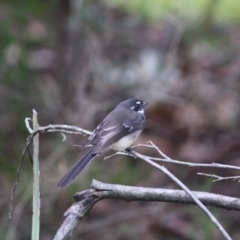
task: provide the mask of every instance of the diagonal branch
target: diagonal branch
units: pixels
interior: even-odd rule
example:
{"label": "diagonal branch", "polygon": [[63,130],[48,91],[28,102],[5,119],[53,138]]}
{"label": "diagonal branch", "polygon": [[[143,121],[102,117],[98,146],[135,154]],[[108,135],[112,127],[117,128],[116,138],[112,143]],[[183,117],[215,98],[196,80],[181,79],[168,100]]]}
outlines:
{"label": "diagonal branch", "polygon": [[143,156],[135,151],[132,151],[131,153],[142,160],[153,166],[164,173],[165,174],[170,178],[181,188],[186,192],[199,207],[211,220],[219,230],[224,237],[228,240],[231,240],[231,238],[225,230],[220,223],[213,215],[203,204],[189,188],[185,185],[176,177],[169,171],[163,166],[161,166],[152,161],[149,157]]}

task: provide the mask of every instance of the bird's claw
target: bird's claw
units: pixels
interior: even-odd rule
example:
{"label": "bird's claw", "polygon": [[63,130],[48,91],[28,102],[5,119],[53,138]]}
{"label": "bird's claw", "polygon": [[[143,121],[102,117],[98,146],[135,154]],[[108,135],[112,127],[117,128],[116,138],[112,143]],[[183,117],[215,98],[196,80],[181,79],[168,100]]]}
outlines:
{"label": "bird's claw", "polygon": [[135,158],[137,157],[133,154],[134,150],[132,147],[130,147],[124,150],[129,154],[127,155]]}

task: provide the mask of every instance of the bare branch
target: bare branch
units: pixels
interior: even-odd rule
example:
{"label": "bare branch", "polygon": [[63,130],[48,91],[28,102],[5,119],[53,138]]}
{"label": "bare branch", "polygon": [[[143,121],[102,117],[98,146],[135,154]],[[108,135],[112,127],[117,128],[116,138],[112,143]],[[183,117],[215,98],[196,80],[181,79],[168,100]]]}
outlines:
{"label": "bare branch", "polygon": [[33,129],[30,127],[30,123],[29,122],[33,120],[30,118],[25,118],[25,123],[26,127],[31,135],[32,131],[33,133]]}
{"label": "bare branch", "polygon": [[34,131],[31,132],[32,135],[34,135],[38,133],[49,132],[59,132],[75,134],[81,134],[89,136],[93,133],[89,131],[75,126],[65,125],[47,125],[49,126],[39,127]]}
{"label": "bare branch", "polygon": [[[152,148],[156,150],[161,155],[165,157],[163,158],[157,158],[149,156],[150,159],[154,161],[159,161],[163,162],[172,163],[180,165],[183,165],[191,167],[203,167],[214,168],[218,168],[231,169],[240,171],[240,167],[238,166],[222,164],[214,163],[208,164],[196,163],[188,162],[184,161],[174,160],[165,155],[158,147],[151,142],[151,145],[147,144],[140,144],[136,146],[135,146],[132,148],[143,147]],[[118,153],[121,154],[121,152]],[[143,154],[142,156],[144,156]]]}
{"label": "bare branch", "polygon": [[[103,199],[119,199],[127,201],[148,201],[167,202],[171,202],[187,204],[195,204],[191,197],[184,191],[180,190],[174,190],[155,188],[136,187],[105,183],[94,180],[92,182],[92,189],[86,190],[75,194],[74,198],[78,201],[75,203],[68,209],[64,215],[66,217],[62,225],[55,236],[53,240],[62,240],[68,239],[67,237],[71,236],[74,230],[87,212],[99,201]],[[223,195],[192,191],[193,194],[203,203],[208,206],[216,207],[221,208],[228,210],[240,210],[240,199],[236,198],[223,196]]]}
{"label": "bare branch", "polygon": [[206,176],[214,178],[216,178],[216,179],[212,181],[215,182],[225,180],[234,180],[232,181],[239,180],[240,178],[240,176],[232,176],[224,177],[213,174],[199,173],[201,172],[197,173],[197,175]]}
{"label": "bare branch", "polygon": [[100,200],[95,193],[97,192],[93,190],[85,190],[80,193],[77,197],[73,197],[79,202],[74,203],[65,213],[64,216],[66,217],[63,223],[57,232],[53,240],[66,240],[70,238],[72,236],[73,232],[76,228],[81,220],[88,211]]}
{"label": "bare branch", "polygon": [[[196,204],[192,199],[185,191],[181,190],[176,190],[156,188],[139,187],[122,185],[105,183],[98,181],[93,179],[91,186],[93,190],[96,190],[98,194],[96,195],[101,199],[120,199],[128,201],[148,201],[171,202],[187,204]],[[238,198],[230,197],[218,194],[214,194],[205,192],[191,191],[196,195],[198,199],[202,201],[205,205],[214,207],[221,208],[228,210],[235,210],[240,211],[240,199]],[[79,196],[77,192],[75,196]]]}
{"label": "bare branch", "polygon": [[164,173],[169,177],[190,196],[193,200],[202,210],[211,220],[219,230],[225,238],[226,239],[230,240],[231,238],[219,222],[203,204],[194,194],[193,192],[188,189],[186,185],[185,185],[177,178],[163,166],[161,166],[150,160],[151,159],[147,157],[137,153],[138,152],[134,151],[131,153],[133,154],[142,160],[153,166],[158,169]]}

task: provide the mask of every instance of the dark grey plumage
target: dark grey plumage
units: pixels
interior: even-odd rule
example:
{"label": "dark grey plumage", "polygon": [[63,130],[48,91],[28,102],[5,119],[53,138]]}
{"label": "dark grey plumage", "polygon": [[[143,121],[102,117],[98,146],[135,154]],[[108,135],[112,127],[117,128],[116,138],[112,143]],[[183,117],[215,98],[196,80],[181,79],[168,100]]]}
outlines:
{"label": "dark grey plumage", "polygon": [[100,154],[111,148],[118,149],[125,149],[131,146],[141,132],[145,125],[144,106],[147,104],[140,100],[132,98],[119,103],[115,109],[107,115],[105,119],[97,127],[84,145],[89,144],[93,145],[86,155],[72,167],[60,181],[57,186],[60,187],[65,187],[71,184],[80,172],[93,160],[95,156]]}

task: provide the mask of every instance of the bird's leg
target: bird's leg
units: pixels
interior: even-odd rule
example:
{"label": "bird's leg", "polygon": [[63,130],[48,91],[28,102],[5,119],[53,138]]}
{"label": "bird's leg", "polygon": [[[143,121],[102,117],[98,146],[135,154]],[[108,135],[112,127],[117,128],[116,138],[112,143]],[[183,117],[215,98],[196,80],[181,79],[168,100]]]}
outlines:
{"label": "bird's leg", "polygon": [[132,153],[134,152],[134,148],[130,147],[124,150],[129,154],[127,155],[135,158],[137,157]]}

